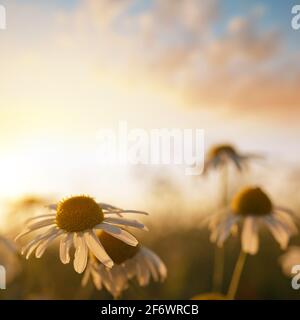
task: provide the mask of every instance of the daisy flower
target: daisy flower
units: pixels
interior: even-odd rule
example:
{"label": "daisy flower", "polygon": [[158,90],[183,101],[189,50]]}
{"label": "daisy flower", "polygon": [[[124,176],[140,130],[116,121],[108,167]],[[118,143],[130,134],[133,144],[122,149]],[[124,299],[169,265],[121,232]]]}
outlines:
{"label": "daisy flower", "polygon": [[129,280],[136,278],[140,286],[145,286],[149,284],[151,276],[155,282],[159,281],[163,282],[167,276],[167,270],[165,265],[157,255],[152,251],[143,246],[139,245],[135,247],[129,246],[125,243],[102,231],[98,236],[100,241],[114,262],[113,268],[109,269],[102,264],[101,264],[92,256],[90,257],[87,268],[82,280],[82,285],[85,286],[88,282],[90,278],[98,290],[104,288],[112,294],[114,298],[118,298],[124,290],[128,288]]}
{"label": "daisy flower", "polygon": [[290,276],[293,275],[292,272],[293,267],[296,265],[300,265],[300,247],[298,246],[290,246],[286,253],[282,255],[279,259],[279,262],[282,268],[283,272],[286,276]]}
{"label": "daisy flower", "polygon": [[84,195],[80,195],[67,198],[62,200],[56,205],[48,206],[54,212],[34,217],[28,220],[24,231],[17,236],[16,240],[38,231],[41,233],[21,249],[21,253],[28,259],[34,251],[37,258],[41,257],[49,245],[56,239],[60,237],[60,259],[63,264],[70,263],[70,250],[73,245],[75,249],[74,268],[76,272],[81,273],[85,270],[88,258],[88,253],[91,252],[102,264],[111,269],[114,263],[103,247],[95,232],[98,230],[102,230],[130,246],[137,247],[138,241],[128,232],[123,228],[134,228],[142,230],[148,230],[143,224],[135,220],[124,218],[121,215],[128,213],[148,214],[144,212],[132,210],[125,210],[103,203],[98,203],[91,197]]}
{"label": "daisy flower", "polygon": [[230,163],[233,163],[236,168],[240,171],[247,166],[248,161],[255,158],[258,158],[259,156],[254,154],[248,153],[243,154],[238,152],[232,145],[228,144],[222,144],[214,146],[208,151],[205,162],[205,172],[212,168],[214,169],[221,168]]}
{"label": "daisy flower", "polygon": [[[236,169],[241,172],[247,166],[249,161],[253,158],[256,158],[257,156],[253,154],[242,154],[237,151],[232,145],[228,144],[219,144],[212,147],[208,152],[205,160],[204,173],[205,174],[210,171],[217,169],[220,175],[219,180],[220,186],[219,184],[220,190],[219,194],[220,196],[220,206],[223,208],[228,206],[229,199],[228,198],[230,184],[229,183],[230,178],[229,173],[229,165],[233,164]],[[213,292],[219,292],[222,288],[223,277],[224,271],[224,253],[223,248],[216,247],[215,250],[213,278]]]}
{"label": "daisy flower", "polygon": [[280,207],[275,206],[265,192],[261,189],[257,187],[250,187],[242,190],[233,197],[230,207],[223,210],[212,216],[209,220],[209,228],[211,232],[211,241],[216,242],[218,246],[222,247],[225,241],[237,228],[239,224],[242,224],[241,242],[243,251],[252,255],[256,254],[259,248],[259,242],[258,231],[262,225],[266,226],[270,231],[275,239],[283,250],[287,248],[290,237],[297,233],[297,228],[290,210]]}

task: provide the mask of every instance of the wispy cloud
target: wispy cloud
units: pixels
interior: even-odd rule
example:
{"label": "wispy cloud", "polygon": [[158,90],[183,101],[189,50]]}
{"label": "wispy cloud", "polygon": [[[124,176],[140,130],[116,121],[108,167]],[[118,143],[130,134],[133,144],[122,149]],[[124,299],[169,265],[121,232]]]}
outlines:
{"label": "wispy cloud", "polygon": [[[176,0],[154,1],[142,11],[131,13],[130,8],[134,5],[134,1],[101,1],[90,0],[82,2],[79,8],[69,16],[69,23],[81,22],[81,39],[89,38],[88,27],[92,27],[97,34],[93,42],[94,49],[103,65],[111,65],[112,70],[118,69],[122,75],[130,70],[129,77],[156,81],[182,95],[188,105],[203,107],[224,107],[247,112],[248,107],[259,110],[272,110],[282,115],[288,107],[290,112],[298,112],[297,96],[300,88],[299,80],[300,74],[296,55],[286,50],[286,40],[280,31],[276,29],[276,24],[271,28],[266,28],[263,23],[265,11],[260,7],[254,7],[253,11],[230,18],[222,17],[219,1]],[[218,30],[221,21],[226,26]]]}
{"label": "wispy cloud", "polygon": [[[60,52],[59,60],[72,54],[70,59],[83,59],[90,69],[99,70],[99,73],[113,74],[122,81],[135,78],[139,82],[155,82],[181,95],[187,105],[202,108],[225,108],[232,110],[245,110],[249,107],[259,110],[272,110],[281,114],[288,108],[292,112],[298,112],[297,96],[300,89],[298,61],[297,55],[285,49],[286,44],[284,36],[276,28],[276,23],[271,29],[264,26],[265,12],[261,7],[256,7],[250,12],[243,13],[239,16],[223,17],[219,0],[163,0],[153,0],[137,11],[131,9],[137,4],[132,0],[83,0],[72,9],[62,8],[53,13],[51,22],[47,17],[49,30],[44,30],[46,26],[42,23],[45,13],[39,12],[39,20],[32,19],[28,24],[37,29],[42,27],[49,42],[41,41],[33,42],[35,47],[40,44],[39,50],[31,48],[38,62],[37,51],[45,60],[44,52]],[[7,54],[19,55],[18,47],[11,47]],[[27,12],[37,13],[36,7],[29,6]],[[38,32],[33,38],[41,34]],[[13,10],[17,11],[18,5]]]}

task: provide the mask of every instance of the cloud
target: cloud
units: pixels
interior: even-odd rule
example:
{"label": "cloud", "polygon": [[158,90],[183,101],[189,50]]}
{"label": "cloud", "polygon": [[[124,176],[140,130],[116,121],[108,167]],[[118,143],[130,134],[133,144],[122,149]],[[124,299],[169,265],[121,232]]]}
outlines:
{"label": "cloud", "polygon": [[[204,15],[206,19],[188,19],[187,14],[181,6],[182,2],[172,2],[172,9],[168,10],[163,6],[158,6],[139,17],[133,17],[133,23],[142,23],[143,28],[136,28],[135,38],[137,43],[144,43],[139,48],[135,48],[137,55],[135,61],[144,71],[174,90],[181,93],[187,104],[202,107],[225,107],[233,110],[244,110],[247,114],[247,108],[251,107],[251,112],[256,109],[260,112],[272,110],[281,114],[287,108],[294,112],[298,112],[297,97],[300,85],[298,80],[300,75],[299,70],[295,70],[295,64],[287,63],[291,58],[290,52],[285,51],[283,37],[276,29],[264,29],[261,23],[264,18],[264,10],[257,8],[245,16],[231,17],[226,24],[226,28],[219,32],[212,32],[213,28],[218,22],[216,18],[220,13],[216,2],[209,2],[189,1],[189,5],[193,8],[192,12],[199,12],[199,17]],[[171,3],[166,2],[166,6]]]}
{"label": "cloud", "polygon": [[[231,112],[240,111],[247,113],[256,110],[260,113],[271,110],[274,114],[288,112],[297,113],[299,109],[297,103],[300,86],[300,69],[294,66],[299,65],[299,58],[285,48],[286,43],[283,35],[275,27],[267,28],[263,25],[266,9],[258,7],[245,15],[231,17],[223,16],[220,7],[220,2],[216,0],[153,0],[137,10],[137,1],[129,0],[83,0],[71,10],[61,9],[51,16],[52,22],[47,19],[49,28],[46,32],[40,18],[38,23],[31,21],[31,30],[38,29],[41,24],[47,37],[47,43],[39,38],[31,41],[31,47],[25,44],[25,49],[29,48],[32,55],[31,63],[41,61],[52,69],[53,56],[46,55],[51,52],[60,64],[81,61],[77,67],[95,74],[108,76],[111,74],[122,82],[145,83],[156,83],[180,95],[187,106],[211,109],[225,108]],[[18,56],[18,50],[15,45],[14,57]],[[11,55],[11,50],[7,50],[7,56]]]}

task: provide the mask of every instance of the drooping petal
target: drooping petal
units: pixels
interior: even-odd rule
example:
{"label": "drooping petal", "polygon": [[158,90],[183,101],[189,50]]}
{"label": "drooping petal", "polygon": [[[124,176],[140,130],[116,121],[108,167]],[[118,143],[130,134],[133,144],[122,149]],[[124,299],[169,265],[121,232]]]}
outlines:
{"label": "drooping petal", "polygon": [[97,270],[93,267],[92,266],[91,273],[93,281],[94,284],[97,289],[97,290],[101,290],[102,288],[102,279],[100,273],[98,272],[98,268]]}
{"label": "drooping petal", "polygon": [[167,269],[165,265],[161,259],[152,251],[144,247],[142,247],[141,250],[145,256],[146,255],[148,258],[149,260],[150,258],[155,265],[159,273],[162,282],[163,281],[164,281],[167,276]]}
{"label": "drooping petal", "polygon": [[274,217],[278,220],[284,225],[285,225],[285,229],[286,227],[292,235],[294,235],[298,233],[298,229],[294,221],[293,215],[292,217],[291,214],[285,211],[277,209],[274,209],[273,217]]}
{"label": "drooping petal", "polygon": [[68,233],[61,239],[60,244],[60,259],[63,264],[68,264],[70,261],[70,256],[69,252],[72,245],[72,238],[73,234],[72,233]]}
{"label": "drooping petal", "polygon": [[43,228],[47,226],[55,224],[55,219],[53,218],[48,218],[50,219],[45,219],[41,221],[36,221],[38,222],[33,221],[30,223],[26,225],[26,228],[30,230],[34,230]]}
{"label": "drooping petal", "polygon": [[105,217],[104,222],[113,224],[118,225],[124,226],[131,227],[144,230],[146,231],[148,230],[145,225],[135,220],[128,219],[122,218],[109,217]]}
{"label": "drooping petal", "polygon": [[106,203],[98,203],[98,205],[99,205],[101,209],[111,211],[111,210],[115,210],[117,211],[122,210],[122,209],[111,205]]}
{"label": "drooping petal", "polygon": [[104,213],[107,214],[124,214],[122,213],[128,214],[126,213],[136,214],[149,215],[149,213],[143,211],[131,210],[111,210],[107,212]]}
{"label": "drooping petal", "polygon": [[56,233],[44,240],[43,239],[37,248],[35,254],[36,258],[41,258],[47,248],[56,238],[60,236],[63,232],[62,230],[58,230]]}
{"label": "drooping petal", "polygon": [[[39,235],[28,243],[23,247],[21,249],[21,254],[25,254],[27,250],[30,250],[32,252],[31,248],[33,245],[35,249],[37,247],[36,244],[38,245],[42,240],[46,239],[51,236],[57,232],[57,228],[55,227],[51,227],[46,233]],[[31,254],[27,255],[27,259],[28,259],[30,255]]]}
{"label": "drooping petal", "polygon": [[257,253],[259,247],[258,226],[258,220],[253,217],[247,217],[244,222],[241,238],[242,244],[242,248],[244,252],[248,253],[253,255]]}
{"label": "drooping petal", "polygon": [[[35,223],[35,226],[31,225],[30,228],[27,228],[22,232],[15,238],[15,241],[17,241],[22,238],[35,231],[41,228],[48,227],[55,225],[55,221],[51,223],[51,222],[44,220],[42,221],[37,222],[39,223]],[[55,226],[54,228],[56,228]]]}
{"label": "drooping petal", "polygon": [[286,249],[288,245],[289,239],[291,235],[290,231],[285,228],[283,224],[272,215],[268,215],[270,216],[265,217],[263,221],[268,227],[276,241],[278,242],[281,248],[281,249],[285,250]]}
{"label": "drooping petal", "polygon": [[82,273],[85,269],[87,264],[88,254],[88,250],[84,237],[82,233],[77,233],[75,237],[74,238],[74,244],[76,249],[75,253],[74,262],[74,268],[77,273]]}
{"label": "drooping petal", "polygon": [[150,272],[147,266],[147,265],[144,260],[144,259],[143,255],[139,260],[137,264],[137,279],[140,286],[144,286],[148,285],[150,278]]}
{"label": "drooping petal", "polygon": [[222,247],[227,238],[229,237],[231,233],[234,226],[237,222],[239,218],[234,216],[229,216],[224,222],[223,226],[219,232],[217,243],[218,247]]}
{"label": "drooping petal", "polygon": [[102,223],[98,225],[93,229],[99,229],[103,230],[107,233],[120,240],[126,243],[131,246],[137,246],[138,242],[135,237],[128,232],[116,226],[105,223]]}
{"label": "drooping petal", "polygon": [[33,217],[26,220],[25,224],[27,224],[33,221],[38,220],[42,220],[50,218],[55,218],[56,214],[52,213],[54,214],[48,214],[38,215]]}
{"label": "drooping petal", "polygon": [[114,264],[112,260],[108,255],[100,242],[98,238],[93,231],[88,231],[84,233],[84,237],[87,245],[96,258],[108,268],[112,268]]}
{"label": "drooping petal", "polygon": [[81,282],[81,286],[84,287],[86,286],[90,278],[91,274],[91,267],[89,263],[85,271]]}

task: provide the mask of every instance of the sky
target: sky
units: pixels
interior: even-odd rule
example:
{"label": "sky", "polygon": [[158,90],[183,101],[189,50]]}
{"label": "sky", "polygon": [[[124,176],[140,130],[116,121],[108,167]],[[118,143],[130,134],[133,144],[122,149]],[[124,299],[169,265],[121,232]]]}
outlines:
{"label": "sky", "polygon": [[292,1],[174,0],[144,0],[140,1],[122,0],[76,0],[62,1],[0,0],[7,10],[7,30],[0,32],[0,198],[38,192],[62,195],[70,193],[96,193],[110,199],[116,196],[126,203],[132,193],[139,190],[130,179],[131,169],[99,167],[99,152],[97,134],[100,129],[107,127],[115,128],[120,120],[126,120],[131,128],[204,128],[206,148],[213,143],[230,141],[245,151],[257,151],[289,164],[298,164],[300,157],[299,147],[300,33],[290,27]]}

